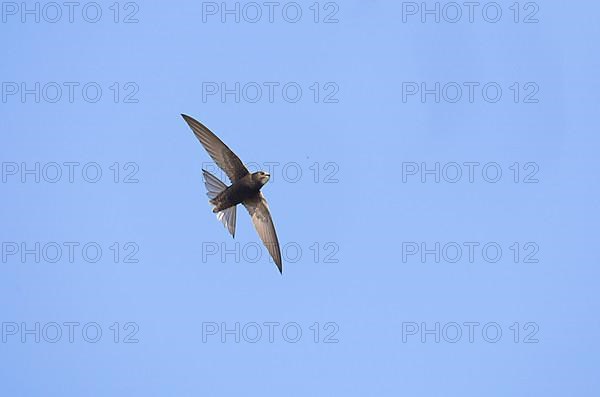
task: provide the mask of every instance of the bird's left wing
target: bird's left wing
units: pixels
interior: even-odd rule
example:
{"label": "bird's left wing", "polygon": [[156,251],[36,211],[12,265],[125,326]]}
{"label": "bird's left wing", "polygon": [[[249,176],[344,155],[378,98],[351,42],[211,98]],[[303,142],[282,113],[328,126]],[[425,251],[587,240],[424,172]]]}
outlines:
{"label": "bird's left wing", "polygon": [[182,114],[182,116],[192,130],[195,135],[218,166],[224,171],[233,183],[249,173],[248,169],[244,165],[237,155],[228,147],[213,133],[206,127],[192,117]]}
{"label": "bird's left wing", "polygon": [[269,252],[281,274],[282,272],[282,262],[279,244],[272,218],[265,198],[260,192],[252,198],[245,200],[243,204],[249,212],[256,230],[259,236]]}

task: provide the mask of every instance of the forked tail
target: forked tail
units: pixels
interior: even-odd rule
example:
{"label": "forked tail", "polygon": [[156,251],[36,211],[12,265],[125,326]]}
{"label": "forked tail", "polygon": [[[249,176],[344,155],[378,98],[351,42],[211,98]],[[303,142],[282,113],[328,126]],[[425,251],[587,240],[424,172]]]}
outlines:
{"label": "forked tail", "polygon": [[[213,210],[215,204],[214,199],[223,191],[228,187],[219,179],[207,171],[203,169],[204,180],[207,191],[207,195],[209,198],[209,203],[213,204]],[[232,206],[222,211],[216,213],[217,217],[228,230],[233,237],[235,237],[236,217],[236,206]]]}

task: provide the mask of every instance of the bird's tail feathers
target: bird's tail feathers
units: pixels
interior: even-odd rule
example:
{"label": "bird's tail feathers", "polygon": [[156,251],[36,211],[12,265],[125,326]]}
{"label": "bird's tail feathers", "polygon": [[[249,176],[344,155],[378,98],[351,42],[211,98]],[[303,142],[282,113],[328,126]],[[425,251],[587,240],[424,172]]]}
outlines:
{"label": "bird's tail feathers", "polygon": [[[207,191],[207,195],[209,198],[209,202],[214,206],[216,204],[214,199],[223,191],[227,188],[226,184],[206,170],[203,170],[204,180]],[[216,212],[216,216],[228,230],[233,237],[235,237],[236,217],[236,206],[232,206],[221,211]],[[215,212],[215,208],[213,207],[213,212]]]}
{"label": "bird's tail feathers", "polygon": [[217,217],[223,224],[227,229],[231,235],[235,238],[236,216],[236,206],[233,206],[216,213]]}
{"label": "bird's tail feathers", "polygon": [[221,192],[227,188],[226,184],[216,177],[209,172],[203,169],[203,173],[205,185],[207,190],[207,194],[212,204],[212,202]]}

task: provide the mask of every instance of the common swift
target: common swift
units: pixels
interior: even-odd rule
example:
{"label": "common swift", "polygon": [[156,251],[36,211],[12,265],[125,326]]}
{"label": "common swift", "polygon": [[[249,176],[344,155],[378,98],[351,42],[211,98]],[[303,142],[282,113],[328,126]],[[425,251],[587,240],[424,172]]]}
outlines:
{"label": "common swift", "polygon": [[201,123],[189,116],[182,114],[182,116],[198,139],[214,161],[225,172],[232,184],[228,186],[209,172],[202,169],[209,203],[213,205],[213,211],[228,230],[231,235],[235,238],[236,214],[236,206],[241,203],[248,211],[258,234],[274,261],[278,269],[282,274],[282,262],[279,244],[275,229],[269,210],[267,202],[260,190],[270,180],[270,174],[260,171],[251,174],[236,154],[228,147],[213,133]]}

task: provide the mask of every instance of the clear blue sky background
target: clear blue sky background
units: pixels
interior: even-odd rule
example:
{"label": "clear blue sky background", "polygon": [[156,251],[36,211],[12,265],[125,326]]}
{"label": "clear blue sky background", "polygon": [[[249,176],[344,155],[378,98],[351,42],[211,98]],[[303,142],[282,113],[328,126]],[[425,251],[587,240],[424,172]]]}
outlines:
{"label": "clear blue sky background", "polygon": [[[0,395],[121,395],[499,395],[598,395],[599,320],[597,232],[598,218],[598,2],[539,2],[538,23],[521,23],[535,8],[522,9],[516,24],[510,2],[500,1],[503,13],[499,23],[485,22],[478,7],[470,24],[466,8],[460,22],[421,23],[418,14],[403,21],[400,1],[340,1],[336,24],[313,23],[312,2],[301,2],[303,17],[299,23],[286,23],[277,7],[274,22],[220,22],[218,14],[202,22],[202,2],[138,2],[137,24],[113,23],[112,2],[100,2],[104,14],[97,24],[85,22],[78,7],[70,24],[65,14],[58,23],[19,21],[20,13],[0,23],[0,77],[6,91],[21,83],[79,82],[72,104],[66,90],[58,103],[10,94],[0,105],[0,158],[7,174],[12,164],[98,163],[103,173],[99,183],[87,183],[77,168],[73,184],[65,174],[57,184],[9,175],[0,186],[3,252],[19,244],[79,242],[73,264],[64,256],[56,263],[10,254],[0,265],[0,317],[4,339],[0,345]],[[207,124],[247,162],[282,164],[265,190],[282,244],[292,248],[285,254],[283,277],[265,255],[252,262],[258,238],[245,211],[239,208],[237,237],[234,242],[209,210],[200,171],[209,158],[179,115],[185,112]],[[274,102],[202,98],[202,83],[297,82],[304,92],[298,103],[287,103],[276,89]],[[485,182],[478,167],[474,182],[438,183],[411,175],[403,184],[402,163],[497,163],[504,173],[497,183]],[[480,82],[472,104],[465,96],[456,103],[402,97],[403,83]],[[456,264],[429,256],[403,258],[407,241],[421,244],[479,242],[472,264],[466,250]],[[237,344],[233,335],[206,335],[206,322],[234,328],[237,321],[247,332]],[[480,94],[482,85],[496,81],[504,91],[498,103],[487,103]],[[91,264],[81,257],[81,245],[95,241],[104,251],[99,261]],[[104,93],[96,104],[81,98],[81,86],[97,81]],[[122,169],[129,162],[137,164],[136,183],[113,183],[112,163],[120,163],[119,181],[136,168]],[[502,259],[491,264],[482,257],[481,246],[491,241],[502,247]],[[103,332],[97,344],[83,340],[81,328],[96,322]],[[522,181],[535,168],[522,169],[516,184],[511,164],[535,163],[537,184]],[[496,322],[503,332],[496,344],[482,337],[483,325]],[[282,326],[293,322],[303,330],[299,342],[283,339]],[[338,103],[323,103],[324,83],[336,83]],[[284,163],[303,171],[297,184],[281,174]],[[34,328],[37,321],[49,333],[38,342],[21,327]],[[524,103],[525,83],[535,83],[537,103]],[[61,324],[63,335],[57,343],[49,343],[52,322]],[[440,323],[440,343],[429,333],[421,342],[421,326],[433,329]],[[207,255],[207,247],[234,250],[240,255]],[[123,255],[133,250],[128,241],[137,244],[136,263],[124,263]],[[254,336],[253,322],[260,324],[264,335],[255,344],[245,340]],[[280,322],[270,344],[264,322]],[[64,322],[80,323],[70,344]],[[479,322],[471,344],[464,322]],[[537,247],[536,263],[524,263],[524,256]],[[319,103],[313,101],[313,82],[321,84]],[[455,343],[453,324],[458,322],[464,335]],[[113,261],[112,243],[119,242],[120,261]],[[137,103],[122,103],[135,86]],[[116,344],[111,326],[117,321],[121,330]],[[118,104],[109,87],[120,82]],[[133,329],[137,343],[122,343]],[[520,83],[518,104],[510,86]],[[519,242],[519,261],[514,261],[513,243]],[[414,336],[407,332],[414,322],[420,328]],[[338,343],[323,343],[331,331]],[[314,340],[314,323],[319,323],[318,344]],[[119,14],[120,21],[135,8],[130,7]],[[515,344],[514,322],[521,328]],[[320,11],[321,20],[335,8]],[[321,169],[315,183],[314,163]]]}

